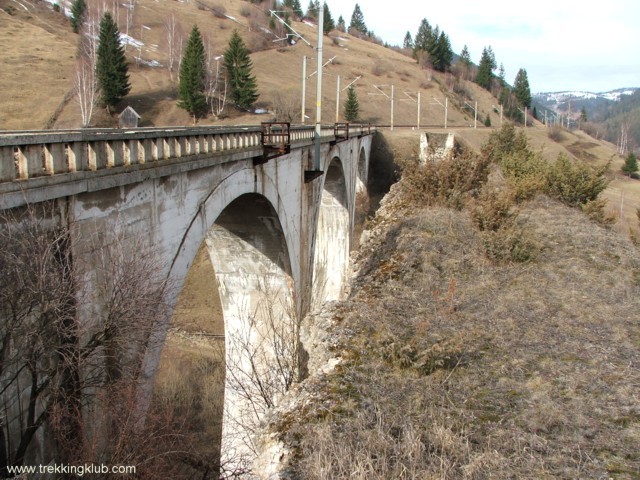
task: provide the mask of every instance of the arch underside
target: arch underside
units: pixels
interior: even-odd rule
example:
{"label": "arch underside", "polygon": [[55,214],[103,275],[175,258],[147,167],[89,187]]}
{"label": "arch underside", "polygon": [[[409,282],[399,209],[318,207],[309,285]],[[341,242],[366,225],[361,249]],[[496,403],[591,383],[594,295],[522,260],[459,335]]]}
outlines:
{"label": "arch underside", "polygon": [[224,317],[226,378],[222,438],[222,462],[227,470],[241,470],[249,467],[254,447],[252,433],[277,395],[284,393],[293,380],[296,365],[297,331],[293,298],[293,285],[287,244],[277,214],[267,199],[257,194],[245,194],[230,203],[224,210],[206,234],[205,242],[215,275]]}
{"label": "arch underside", "polygon": [[338,158],[333,158],[326,174],[321,198],[316,231],[314,258],[313,289],[313,304],[315,309],[327,301],[337,300],[342,297],[348,268],[350,237],[350,221],[345,178],[341,162]]}

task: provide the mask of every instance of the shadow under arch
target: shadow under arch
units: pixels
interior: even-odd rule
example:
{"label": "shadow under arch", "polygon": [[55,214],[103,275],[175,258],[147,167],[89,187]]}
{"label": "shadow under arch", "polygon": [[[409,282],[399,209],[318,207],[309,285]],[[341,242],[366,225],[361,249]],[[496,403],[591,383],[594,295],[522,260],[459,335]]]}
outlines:
{"label": "shadow under arch", "polygon": [[315,237],[312,304],[315,309],[327,301],[337,300],[342,297],[348,267],[350,243],[350,218],[345,176],[342,163],[338,157],[333,157],[326,171],[324,179]]}
{"label": "shadow under arch", "polygon": [[[165,347],[182,348],[178,353],[183,358],[186,350],[195,359],[181,373],[182,379],[197,383],[203,367],[215,362],[218,354],[217,375],[211,375],[224,387],[209,385],[201,396],[193,423],[212,422],[209,434],[196,431],[196,437],[217,438],[218,447],[207,453],[222,466],[221,475],[240,474],[250,467],[252,446],[250,433],[270,406],[275,396],[286,391],[297,374],[297,337],[294,301],[290,254],[280,219],[270,200],[260,194],[249,192],[238,195],[225,206],[206,230],[179,297]],[[208,324],[216,331],[198,331],[204,322],[195,322],[188,316],[203,305],[184,305],[184,298],[190,298],[192,303],[200,301],[188,289],[206,290],[205,310],[210,307],[210,315],[222,317]],[[274,372],[275,357],[289,355],[289,372],[286,366]],[[154,389],[159,387],[166,364],[170,359],[164,352]],[[210,207],[199,212],[200,224],[216,208]],[[198,271],[202,272],[201,278],[191,278]],[[180,335],[177,343],[174,338],[176,329]],[[209,412],[209,418],[202,418],[202,412]],[[280,359],[279,365],[283,365],[287,359]],[[224,391],[224,403],[220,400]]]}

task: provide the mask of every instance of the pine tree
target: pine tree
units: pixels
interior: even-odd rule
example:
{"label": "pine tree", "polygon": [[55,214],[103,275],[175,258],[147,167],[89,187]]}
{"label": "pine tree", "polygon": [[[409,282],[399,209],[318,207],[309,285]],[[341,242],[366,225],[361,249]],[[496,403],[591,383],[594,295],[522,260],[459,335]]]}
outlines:
{"label": "pine tree", "polygon": [[444,72],[450,68],[453,57],[453,53],[448,36],[443,32],[440,33],[437,42],[433,45],[431,53],[429,52],[432,59],[433,66],[437,71]]}
{"label": "pine tree", "polygon": [[347,91],[347,97],[344,104],[344,116],[346,121],[349,122],[353,121],[357,119],[359,114],[359,104],[355,90],[351,85]]}
{"label": "pine tree", "polygon": [[364,21],[364,17],[359,5],[356,2],[349,27],[349,31],[353,30],[361,34],[365,35],[369,32]]}
{"label": "pine tree", "polygon": [[583,106],[581,110],[580,118],[581,122],[587,122],[588,120],[587,113],[585,107]]}
{"label": "pine tree", "polygon": [[517,73],[514,83],[513,90],[516,97],[517,102],[520,107],[525,107],[530,108],[531,106],[532,97],[530,89],[526,70],[521,68]]}
{"label": "pine tree", "polygon": [[299,0],[292,0],[292,9],[297,18],[302,19],[303,15],[304,17],[304,13],[303,11]]}
{"label": "pine tree", "polygon": [[346,25],[343,17],[341,16],[339,16],[337,24],[337,29],[342,32],[346,32]]}
{"label": "pine tree", "polygon": [[417,32],[415,37],[414,46],[415,51],[427,51],[430,42],[433,35],[433,30],[426,18],[423,18],[420,24]]}
{"label": "pine tree", "polygon": [[335,23],[328,6],[326,2],[324,2],[323,9],[324,11],[323,32],[326,36],[333,30],[335,29]]}
{"label": "pine tree", "polygon": [[636,155],[631,151],[626,158],[625,163],[622,168],[622,171],[628,175],[631,178],[632,175],[638,171],[638,164]]}
{"label": "pine tree", "polygon": [[71,9],[71,13],[70,22],[74,33],[78,33],[81,29],[87,7],[85,0],[74,0]]}
{"label": "pine tree", "polygon": [[200,33],[198,27],[194,25],[188,40],[183,56],[180,68],[178,106],[188,111],[194,117],[194,124],[197,117],[201,115],[206,111],[207,107],[205,92],[206,64],[204,44]]}
{"label": "pine tree", "polygon": [[412,39],[411,32],[407,31],[404,38],[403,44],[403,48],[413,50],[414,46],[413,37]]}
{"label": "pine tree", "polygon": [[459,59],[462,64],[466,67],[470,67],[472,62],[471,63],[471,58],[468,49],[467,45],[465,44],[459,56]]}
{"label": "pine tree", "polygon": [[493,71],[497,68],[495,57],[491,47],[484,47],[478,67],[476,78],[476,83],[485,89],[490,90],[493,76]]}
{"label": "pine tree", "polygon": [[129,82],[128,68],[125,55],[124,49],[120,42],[120,33],[116,24],[110,13],[106,12],[103,16],[100,22],[99,41],[97,52],[96,74],[101,95],[102,103],[106,106],[108,111],[129,93],[131,86]]}
{"label": "pine tree", "polygon": [[234,102],[238,107],[247,109],[251,108],[259,96],[257,89],[256,77],[252,73],[252,62],[249,56],[248,50],[238,32],[234,30],[228,45],[227,49],[224,53],[224,63],[228,73],[231,95]]}
{"label": "pine tree", "polygon": [[319,6],[319,0],[310,0],[307,10],[306,17],[312,19],[317,20],[318,18]]}

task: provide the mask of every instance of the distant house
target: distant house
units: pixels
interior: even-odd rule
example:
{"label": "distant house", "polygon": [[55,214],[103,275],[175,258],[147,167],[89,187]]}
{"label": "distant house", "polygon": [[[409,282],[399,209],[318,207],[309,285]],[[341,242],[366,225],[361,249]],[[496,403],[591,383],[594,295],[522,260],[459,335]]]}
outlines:
{"label": "distant house", "polygon": [[129,105],[125,110],[123,110],[119,116],[119,128],[134,128],[138,127],[139,120],[141,119],[140,115]]}

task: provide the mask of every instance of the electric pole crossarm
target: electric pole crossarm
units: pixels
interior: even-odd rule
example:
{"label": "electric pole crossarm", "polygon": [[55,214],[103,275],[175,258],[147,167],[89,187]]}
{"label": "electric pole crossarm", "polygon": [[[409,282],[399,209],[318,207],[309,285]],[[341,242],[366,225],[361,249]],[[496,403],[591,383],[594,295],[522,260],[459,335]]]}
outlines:
{"label": "electric pole crossarm", "polygon": [[360,75],[345,87],[340,91],[342,91],[346,90],[355,83],[363,76]]}
{"label": "electric pole crossarm", "polygon": [[[372,86],[380,92],[380,94],[381,94],[385,96],[385,97],[389,99],[390,98],[380,87],[376,85],[374,85]],[[380,85],[383,86],[387,86],[385,85]],[[375,93],[374,95],[376,95]]]}

